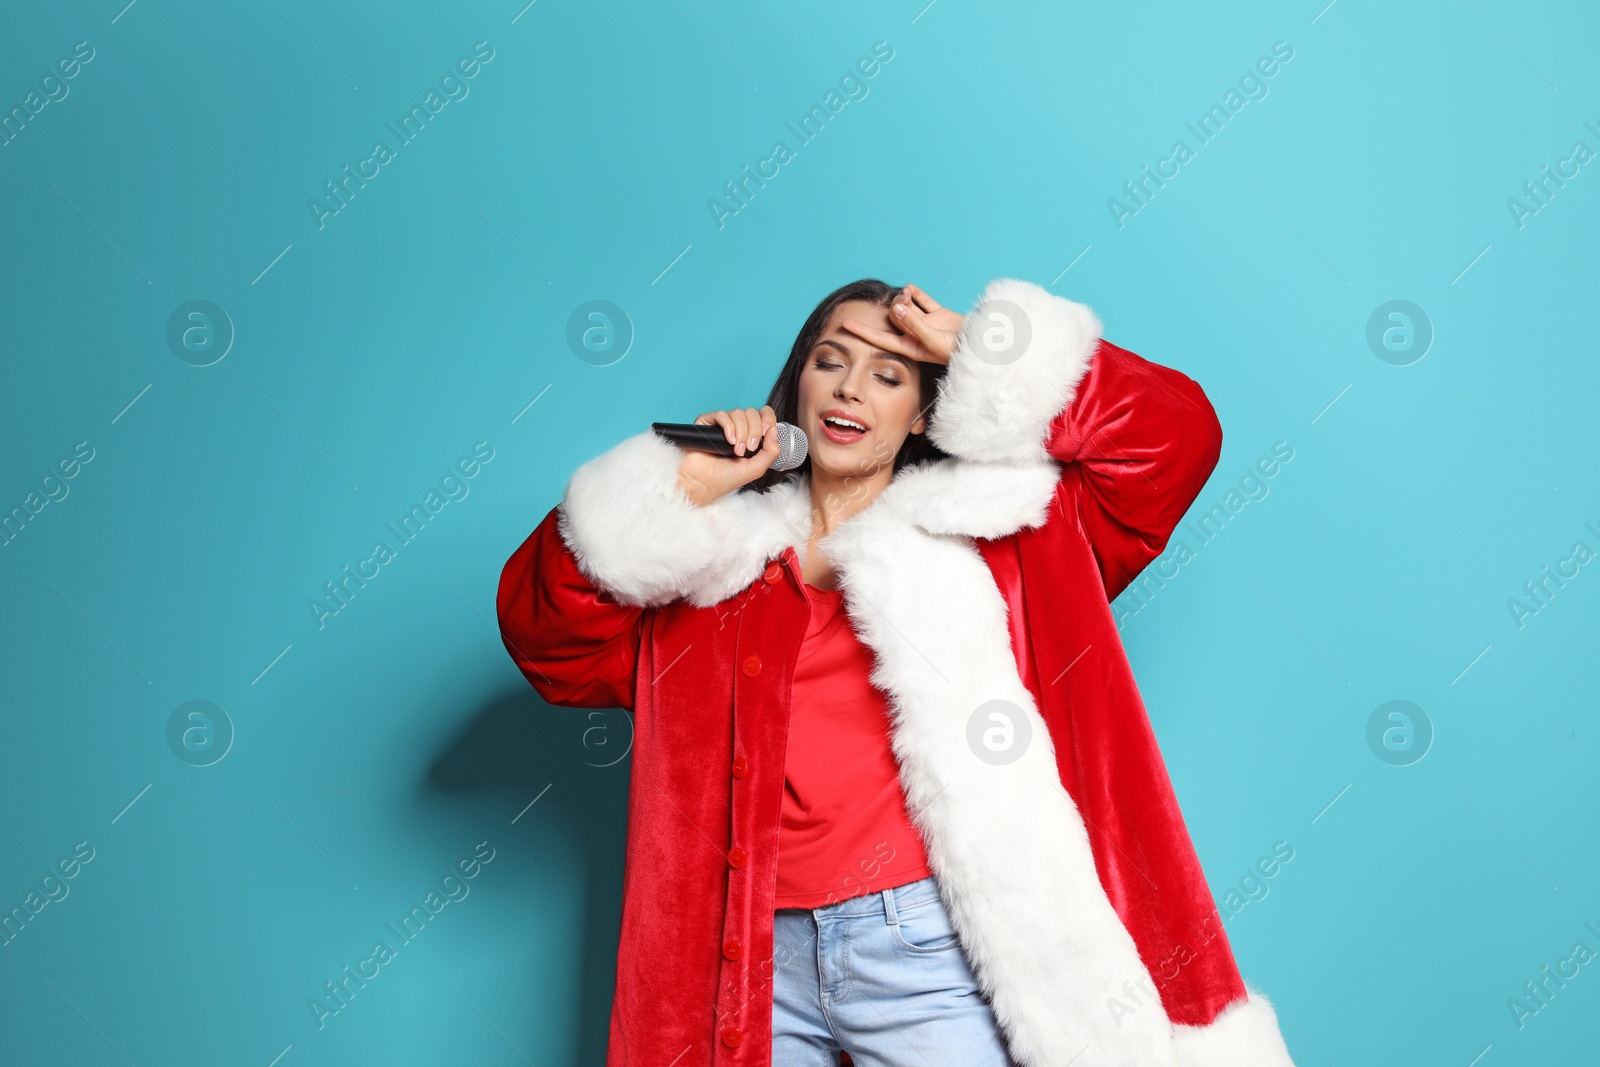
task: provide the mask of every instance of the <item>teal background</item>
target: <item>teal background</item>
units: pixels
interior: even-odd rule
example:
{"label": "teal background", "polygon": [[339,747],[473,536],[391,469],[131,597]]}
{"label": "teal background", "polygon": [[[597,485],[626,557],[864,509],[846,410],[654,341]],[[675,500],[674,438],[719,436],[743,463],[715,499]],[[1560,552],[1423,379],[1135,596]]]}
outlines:
{"label": "teal background", "polygon": [[[0,552],[7,619],[0,684],[0,913],[18,907],[81,841],[94,855],[0,952],[0,1056],[6,1064],[601,1064],[618,927],[629,730],[627,715],[545,707],[509,662],[492,619],[498,571],[582,461],[653,421],[761,402],[806,313],[829,289],[860,276],[913,283],[965,311],[992,277],[1021,276],[1094,307],[1110,340],[1202,382],[1226,430],[1222,459],[1192,514],[1210,510],[1280,441],[1294,456],[1161,586],[1120,598],[1124,638],[1243,975],[1275,1001],[1296,1064],[1536,1064],[1580,1061],[1600,1036],[1600,965],[1590,962],[1519,1025],[1509,1001],[1582,942],[1600,952],[1595,655],[1600,565],[1588,563],[1520,626],[1507,603],[1581,541],[1600,552],[1594,425],[1600,162],[1590,162],[1520,226],[1507,203],[1580,142],[1600,151],[1600,13],[1588,5],[1239,3],[1186,9],[1111,4],[807,4],[781,10],[729,3],[212,5],[113,2],[9,9],[0,38],[0,109],[16,108],[79,40],[95,55],[0,153],[1,511],[10,512],[83,440],[94,455]],[[423,131],[320,228],[308,204],[480,40],[495,54]],[[424,930],[320,1028],[309,1003],[483,841],[493,856]],[[345,608],[319,628],[308,605],[482,441],[494,455]],[[168,345],[168,319],[191,299],[219,305],[236,334],[224,359],[198,368]],[[1395,366],[1367,345],[1368,319],[1395,298],[1420,305],[1434,334],[1422,359]],[[167,741],[173,711],[192,699],[220,705],[233,735],[221,760],[193,767]],[[786,130],[881,40],[894,55],[807,146]],[[1281,40],[1294,54],[1208,145],[1185,130]],[[581,359],[566,340],[573,310],[599,298],[623,309],[629,350]],[[706,203],[781,138],[796,155],[720,229]],[[1182,137],[1195,155],[1119,229],[1107,202]],[[1432,741],[1398,756],[1368,741],[1368,720],[1391,699],[1415,703]],[[1294,852],[1269,880],[1247,877],[1279,841]]]}

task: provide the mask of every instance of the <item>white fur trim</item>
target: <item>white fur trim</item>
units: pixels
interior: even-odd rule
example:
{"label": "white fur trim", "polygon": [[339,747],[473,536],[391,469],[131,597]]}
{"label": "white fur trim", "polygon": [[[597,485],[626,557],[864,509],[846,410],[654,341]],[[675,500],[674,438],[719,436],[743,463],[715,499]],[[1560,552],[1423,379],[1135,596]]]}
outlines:
{"label": "white fur trim", "polygon": [[[991,282],[972,312],[968,314],[930,418],[929,437],[941,450],[963,459],[993,462],[1038,463],[1050,458],[1044,444],[1050,423],[1072,400],[1077,384],[1089,366],[1102,333],[1102,322],[1088,306],[1053,294],[1032,282],[1002,277]],[[998,301],[1007,301],[1023,313],[1030,339],[1021,355],[1007,364],[985,360],[981,340],[985,332],[1002,324],[991,316],[999,309]]]}
{"label": "white fur trim", "polygon": [[1202,1027],[1174,1026],[1175,1067],[1294,1067],[1282,1036],[1275,1011],[1270,1001],[1246,981],[1247,999],[1230,1005],[1209,1025]]}
{"label": "white fur trim", "polygon": [[[925,533],[880,499],[819,542],[838,570],[848,612],[860,639],[875,651],[872,681],[890,695],[891,740],[906,801],[964,949],[1005,1033],[1011,1056],[1027,1067],[1173,1067],[1170,1023],[1162,1010],[1145,1010],[1117,1020],[1104,1007],[1131,976],[1149,977],[1132,938],[1103,891],[1083,821],[1060,778],[1049,731],[1017,672],[1006,625],[1006,605],[981,555],[967,537]],[[1007,700],[1018,738],[1026,727],[1029,740],[1016,761],[997,766],[979,758],[969,743],[969,723],[982,704]]]}
{"label": "white fur trim", "polygon": [[[889,696],[891,739],[909,815],[917,827],[961,944],[1006,1036],[1011,1057],[1029,1067],[1292,1067],[1269,1003],[1258,994],[1227,1009],[1210,1027],[1175,1027],[1155,1002],[1130,1014],[1108,1010],[1129,986],[1155,988],[1134,941],[1104,892],[1082,817],[1060,778],[1051,735],[1017,670],[1010,644],[1006,604],[972,538],[1039,524],[1046,517],[1060,468],[1053,461],[1035,465],[946,463],[904,470],[871,504],[818,543],[837,569],[847,611],[858,636],[875,654],[871,680]],[[1006,700],[1017,736],[1027,728],[1028,744],[1015,761],[997,766],[977,757],[968,726],[982,704]]]}
{"label": "white fur trim", "polygon": [[744,491],[729,494],[719,501],[731,498],[743,517],[742,525],[712,565],[698,575],[687,592],[688,601],[697,606],[709,606],[735,595],[756,580],[769,561],[781,555],[786,548],[793,547],[802,558],[812,530],[811,500],[808,480],[802,476],[784,481],[762,492]]}
{"label": "white fur trim", "polygon": [[705,506],[696,505],[678,483],[683,452],[650,429],[628,438],[578,468],[568,483],[559,508],[558,529],[584,575],[624,605],[652,607],[686,596],[697,607],[717,603],[750,584],[768,560],[798,539],[802,546],[809,537],[809,499],[792,480],[762,493],[728,492]]}
{"label": "white fur trim", "polygon": [[996,538],[1045,523],[1061,471],[1055,462],[1023,466],[942,461],[903,469],[867,510],[878,508],[895,514],[930,534]]}
{"label": "white fur trim", "polygon": [[737,510],[727,496],[706,507],[697,506],[677,482],[683,453],[650,429],[625,440],[580,466],[571,477],[561,502],[557,527],[583,573],[622,604],[651,607],[674,600],[695,577],[711,565],[737,522]]}

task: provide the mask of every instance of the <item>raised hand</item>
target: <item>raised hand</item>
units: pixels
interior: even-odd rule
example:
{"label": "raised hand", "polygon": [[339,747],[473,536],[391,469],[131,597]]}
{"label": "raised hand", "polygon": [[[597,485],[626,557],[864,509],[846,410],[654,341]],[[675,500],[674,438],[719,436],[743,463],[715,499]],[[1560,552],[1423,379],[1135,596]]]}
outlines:
{"label": "raised hand", "polygon": [[780,451],[776,431],[777,421],[774,409],[769,404],[759,408],[722,410],[701,414],[693,420],[696,424],[721,426],[729,443],[735,444],[736,456],[728,457],[686,449],[679,473],[679,484],[696,504],[704,506],[728,492],[734,491],[764,474],[776,460]]}
{"label": "raised hand", "polygon": [[916,360],[947,364],[959,341],[966,316],[945,308],[917,286],[908,283],[890,308],[890,320],[898,332],[884,331],[850,318],[843,319],[840,325],[884,350],[900,353]]}

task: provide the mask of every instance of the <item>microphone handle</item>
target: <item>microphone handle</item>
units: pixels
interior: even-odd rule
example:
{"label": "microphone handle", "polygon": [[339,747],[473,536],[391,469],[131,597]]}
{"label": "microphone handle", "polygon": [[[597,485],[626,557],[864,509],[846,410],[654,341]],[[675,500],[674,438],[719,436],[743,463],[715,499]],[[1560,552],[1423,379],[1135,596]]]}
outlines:
{"label": "microphone handle", "polygon": [[[725,457],[738,458],[734,445],[728,442],[721,427],[710,425],[654,422],[650,425],[656,434],[680,448],[714,454]],[[780,472],[799,468],[806,460],[810,449],[805,433],[794,425],[780,422],[776,425],[779,450],[769,469]],[[753,454],[747,451],[744,458]]]}
{"label": "microphone handle", "polygon": [[653,422],[650,427],[660,436],[679,447],[729,457],[736,457],[735,445],[727,440],[721,426],[711,425]]}

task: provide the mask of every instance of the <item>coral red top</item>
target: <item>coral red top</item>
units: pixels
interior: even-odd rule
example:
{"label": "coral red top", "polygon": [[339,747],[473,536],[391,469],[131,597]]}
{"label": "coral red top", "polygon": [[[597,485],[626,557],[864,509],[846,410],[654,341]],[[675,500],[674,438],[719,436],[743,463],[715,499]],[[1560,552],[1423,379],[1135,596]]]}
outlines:
{"label": "coral red top", "polygon": [[886,695],[869,682],[873,656],[855,634],[844,611],[842,590],[822,590],[803,582],[812,610],[793,679],[780,828],[775,907],[813,908],[930,876],[920,835],[910,821],[891,746]]}

